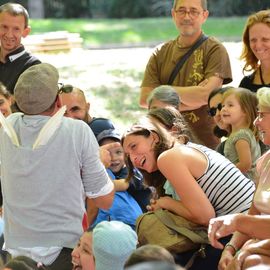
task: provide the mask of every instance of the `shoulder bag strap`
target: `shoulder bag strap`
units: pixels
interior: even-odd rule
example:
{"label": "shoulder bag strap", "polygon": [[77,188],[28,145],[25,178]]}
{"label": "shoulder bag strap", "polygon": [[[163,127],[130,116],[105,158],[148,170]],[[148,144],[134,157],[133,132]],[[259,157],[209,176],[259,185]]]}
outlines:
{"label": "shoulder bag strap", "polygon": [[167,214],[165,210],[160,209],[155,211],[154,212],[154,213],[157,217],[164,225],[173,230],[185,236],[195,243],[207,243],[208,241],[193,231],[185,227],[176,225],[173,219],[171,219],[170,215]]}
{"label": "shoulder bag strap", "polygon": [[173,70],[171,74],[167,84],[170,85],[172,84],[176,76],[182,67],[183,65],[189,57],[204,41],[208,39],[208,36],[207,36],[203,34],[200,38],[188,51],[184,56],[180,58],[180,59]]}

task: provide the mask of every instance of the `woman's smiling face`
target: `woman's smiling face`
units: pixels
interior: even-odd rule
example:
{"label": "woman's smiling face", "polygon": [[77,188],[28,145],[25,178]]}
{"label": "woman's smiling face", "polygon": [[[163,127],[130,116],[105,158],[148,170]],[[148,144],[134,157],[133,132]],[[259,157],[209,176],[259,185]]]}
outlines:
{"label": "woman's smiling face", "polygon": [[155,145],[158,141],[158,136],[154,133],[152,131],[148,137],[141,135],[130,134],[126,136],[123,141],[123,148],[126,155],[128,155],[134,167],[145,170],[149,173],[153,172],[157,170],[157,160],[155,156],[154,147]]}

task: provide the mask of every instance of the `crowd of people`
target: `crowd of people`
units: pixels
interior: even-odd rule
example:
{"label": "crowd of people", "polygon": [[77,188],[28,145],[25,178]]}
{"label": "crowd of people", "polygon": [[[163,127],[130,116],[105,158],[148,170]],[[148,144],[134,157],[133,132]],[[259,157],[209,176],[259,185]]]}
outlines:
{"label": "crowd of people", "polygon": [[[75,86],[61,84],[60,75],[57,69],[49,63],[43,63],[25,49],[20,40],[30,34],[29,16],[27,11],[21,4],[7,3],[0,6],[0,125],[1,195],[1,268],[6,270],[33,269],[59,270],[188,269],[230,270],[235,269],[270,269],[270,149],[270,10],[258,11],[248,17],[243,33],[243,50],[240,57],[244,61],[243,76],[239,86],[222,86],[232,81],[231,67],[228,54],[224,46],[214,38],[206,36],[201,29],[209,14],[206,0],[174,0],[171,13],[179,35],[173,40],[163,44],[154,50],[147,64],[141,86],[140,105],[148,109],[145,115],[121,134],[114,123],[103,117],[90,116],[90,102],[86,100],[84,91]],[[198,251],[194,249],[179,253],[171,253],[160,245],[150,243],[140,246],[136,231],[136,222],[143,212],[165,210],[208,229],[209,244],[204,245],[204,256],[193,256]]]}

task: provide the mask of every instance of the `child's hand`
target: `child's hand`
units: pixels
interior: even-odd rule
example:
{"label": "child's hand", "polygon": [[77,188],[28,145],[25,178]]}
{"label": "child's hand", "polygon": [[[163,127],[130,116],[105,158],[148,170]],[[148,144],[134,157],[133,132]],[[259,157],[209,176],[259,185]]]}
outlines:
{"label": "child's hand", "polygon": [[115,187],[115,191],[126,191],[128,189],[129,185],[129,183],[125,180],[127,179],[118,179],[113,181]]}
{"label": "child's hand", "polygon": [[104,145],[100,146],[99,150],[100,154],[100,159],[103,164],[105,167],[106,168],[110,167],[111,163],[111,157],[110,150],[118,147],[122,145],[118,142],[114,142],[116,143],[111,143]]}

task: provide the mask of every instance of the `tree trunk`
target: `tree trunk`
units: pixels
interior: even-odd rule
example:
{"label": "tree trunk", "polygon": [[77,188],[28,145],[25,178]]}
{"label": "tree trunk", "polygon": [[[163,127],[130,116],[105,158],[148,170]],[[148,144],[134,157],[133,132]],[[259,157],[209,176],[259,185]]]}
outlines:
{"label": "tree trunk", "polygon": [[44,18],[44,1],[42,0],[28,0],[28,11],[31,19],[32,18],[37,18],[41,19]]}

